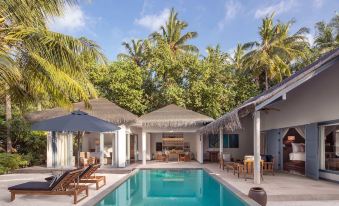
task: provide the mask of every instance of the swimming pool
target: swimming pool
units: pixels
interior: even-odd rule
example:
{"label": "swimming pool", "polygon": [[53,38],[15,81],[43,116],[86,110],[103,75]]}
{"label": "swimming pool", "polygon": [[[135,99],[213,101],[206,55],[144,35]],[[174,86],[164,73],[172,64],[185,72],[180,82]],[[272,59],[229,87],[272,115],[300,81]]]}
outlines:
{"label": "swimming pool", "polygon": [[244,206],[248,204],[232,192],[217,181],[204,170],[141,170],[136,173],[98,203],[97,206],[179,206]]}

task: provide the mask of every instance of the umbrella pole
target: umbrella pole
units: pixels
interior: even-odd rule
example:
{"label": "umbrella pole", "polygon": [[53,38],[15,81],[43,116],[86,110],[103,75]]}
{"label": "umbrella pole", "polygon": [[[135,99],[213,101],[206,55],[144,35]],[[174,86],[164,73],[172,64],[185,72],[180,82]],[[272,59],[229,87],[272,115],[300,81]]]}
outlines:
{"label": "umbrella pole", "polygon": [[77,164],[77,168],[80,168],[80,131],[78,131],[77,140],[77,161],[78,159]]}

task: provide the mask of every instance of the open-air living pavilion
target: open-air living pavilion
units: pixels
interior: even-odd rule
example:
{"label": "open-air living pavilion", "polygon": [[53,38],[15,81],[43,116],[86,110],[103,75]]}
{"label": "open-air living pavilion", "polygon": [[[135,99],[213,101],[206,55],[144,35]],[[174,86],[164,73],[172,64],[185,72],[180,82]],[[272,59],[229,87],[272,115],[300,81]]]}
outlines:
{"label": "open-air living pavilion", "polygon": [[[243,105],[224,115],[201,129],[201,133],[219,133],[220,143],[224,140],[224,133],[231,133],[239,134],[239,149],[223,149],[221,145],[219,150],[221,154],[226,152],[238,158],[239,155],[254,155],[254,183],[260,184],[260,166],[261,154],[269,154],[274,156],[275,162],[274,169],[281,170],[285,170],[295,173],[303,174],[314,179],[321,178],[339,181],[339,76],[339,48],[324,55],[310,65],[300,70],[282,82],[259,95],[246,101]],[[245,142],[250,147],[245,147],[241,142]]]}
{"label": "open-air living pavilion", "polygon": [[180,154],[186,155],[186,160],[196,160],[201,163],[203,162],[203,145],[202,138],[198,130],[200,128],[214,120],[211,117],[189,110],[183,108],[173,104],[172,104],[141,116],[135,125],[133,125],[141,134],[141,143],[139,148],[142,152],[141,157],[143,164],[146,164],[146,160],[159,159],[159,155],[161,156],[166,155],[164,161],[169,161],[173,160],[178,161]]}

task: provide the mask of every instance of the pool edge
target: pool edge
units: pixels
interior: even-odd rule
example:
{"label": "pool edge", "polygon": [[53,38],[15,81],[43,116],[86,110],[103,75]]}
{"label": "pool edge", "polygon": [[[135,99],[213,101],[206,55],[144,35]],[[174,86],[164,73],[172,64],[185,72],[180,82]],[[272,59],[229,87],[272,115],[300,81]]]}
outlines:
{"label": "pool edge", "polygon": [[110,186],[89,200],[85,205],[89,205],[94,206],[102,200],[110,193],[116,189],[131,177],[141,170],[194,170],[201,170],[205,171],[209,175],[233,193],[250,206],[260,206],[259,204],[242,192],[217,175],[212,171],[207,168],[202,167],[200,168],[137,168],[119,180],[111,186]]}
{"label": "pool edge", "polygon": [[139,170],[140,169],[136,168],[128,174],[120,179],[115,183],[108,187],[104,190],[96,195],[83,205],[87,205],[94,206],[102,200],[110,193],[114,191],[116,189],[126,181],[132,176],[134,176]]}
{"label": "pool edge", "polygon": [[259,204],[252,199],[250,198],[245,194],[230,184],[225,180],[220,177],[221,176],[216,175],[216,173],[212,171],[207,168],[201,168],[217,181],[224,186],[229,190],[239,197],[241,199],[247,204],[250,206],[260,206],[260,204]]}

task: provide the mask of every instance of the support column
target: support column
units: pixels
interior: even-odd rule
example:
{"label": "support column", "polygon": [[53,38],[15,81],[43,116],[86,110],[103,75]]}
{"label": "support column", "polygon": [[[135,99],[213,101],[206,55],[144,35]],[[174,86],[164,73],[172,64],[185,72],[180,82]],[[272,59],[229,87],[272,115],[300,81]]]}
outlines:
{"label": "support column", "polygon": [[142,164],[145,165],[146,165],[146,132],[144,131],[142,131]]}
{"label": "support column", "polygon": [[223,128],[219,128],[219,157],[220,165],[223,169],[223,160],[222,162],[223,158]]}
{"label": "support column", "polygon": [[52,155],[53,157],[52,150],[52,132],[48,132],[47,137],[47,148],[46,146],[47,151],[45,152],[47,152],[46,157],[47,157],[46,164],[47,162],[47,167],[50,168],[53,166],[52,161],[53,163],[52,157],[53,159]]}
{"label": "support column", "polygon": [[196,145],[197,149],[196,158],[197,161],[202,164],[203,162],[203,136],[202,134],[196,133],[196,140],[197,144]]}
{"label": "support column", "polygon": [[58,155],[57,148],[57,141],[56,132],[54,131],[52,131],[52,138],[51,136],[52,140],[52,167],[55,168],[58,166],[57,163],[57,153]]}
{"label": "support column", "polygon": [[129,166],[130,164],[130,146],[131,148],[130,143],[131,141],[130,140],[131,136],[130,133],[127,133],[126,136],[127,140],[126,147],[126,161]]}
{"label": "support column", "polygon": [[100,137],[99,135],[100,140],[98,141],[100,141],[100,145],[99,149],[100,153],[100,165],[103,166],[104,164],[104,133],[100,133]]}
{"label": "support column", "polygon": [[254,125],[253,129],[254,133],[254,183],[256,184],[260,184],[261,178],[260,163],[261,159],[260,152],[260,111],[255,111],[254,114]]}

